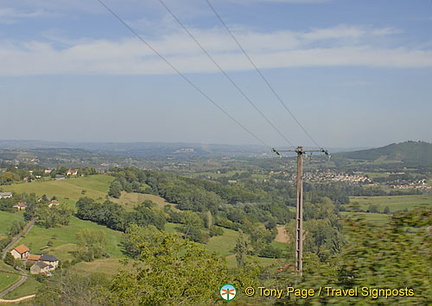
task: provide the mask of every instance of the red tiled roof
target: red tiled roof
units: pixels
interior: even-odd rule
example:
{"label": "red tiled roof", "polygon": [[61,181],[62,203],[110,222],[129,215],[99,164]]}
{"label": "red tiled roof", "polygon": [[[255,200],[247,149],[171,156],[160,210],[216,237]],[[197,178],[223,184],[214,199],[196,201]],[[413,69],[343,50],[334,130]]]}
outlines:
{"label": "red tiled roof", "polygon": [[32,261],[38,261],[41,257],[41,255],[28,254],[30,255],[28,256],[27,260]]}
{"label": "red tiled roof", "polygon": [[23,244],[21,245],[17,246],[19,247],[13,248],[20,254],[24,254],[22,253],[28,252],[30,251],[28,247],[27,247]]}

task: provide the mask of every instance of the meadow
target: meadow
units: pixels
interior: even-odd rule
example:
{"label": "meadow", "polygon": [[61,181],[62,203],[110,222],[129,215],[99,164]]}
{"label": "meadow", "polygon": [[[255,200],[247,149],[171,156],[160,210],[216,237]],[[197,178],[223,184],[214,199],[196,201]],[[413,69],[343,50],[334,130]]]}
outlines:
{"label": "meadow", "polygon": [[0,292],[14,284],[16,282],[17,282],[20,277],[20,273],[14,269],[10,266],[6,265],[1,259],[0,264]]}
{"label": "meadow", "polygon": [[119,199],[111,198],[110,200],[123,206],[128,210],[131,210],[136,206],[142,203],[147,200],[150,200],[160,208],[162,209],[165,205],[170,205],[173,210],[175,211],[179,211],[175,206],[175,205],[167,202],[162,198],[158,196],[150,194],[134,193],[127,193],[123,191],[122,191]]}
{"label": "meadow", "polygon": [[367,210],[370,205],[378,205],[378,209],[381,213],[385,207],[389,207],[391,213],[401,210],[407,209],[409,210],[418,207],[432,207],[432,195],[406,195],[402,196],[372,196],[350,197],[350,204],[357,202],[362,210]]}
{"label": "meadow", "polygon": [[76,248],[76,233],[85,228],[94,231],[103,231],[107,240],[106,251],[113,257],[122,257],[120,242],[123,234],[122,232],[112,230],[104,226],[88,221],[81,220],[75,217],[72,217],[68,226],[61,226],[47,229],[40,226],[36,226],[24,237],[20,240],[19,244],[24,244],[29,247],[32,253],[38,253],[43,252],[54,255],[63,261],[68,260],[73,260],[73,253]]}
{"label": "meadow", "polygon": [[23,213],[21,212],[10,213],[8,212],[0,211],[0,239],[5,238],[13,222],[18,221],[22,221],[23,219]]}
{"label": "meadow", "polygon": [[75,207],[75,204],[78,199],[85,196],[99,200],[105,200],[110,184],[115,178],[107,175],[92,175],[92,176],[72,178],[61,180],[35,181],[30,183],[25,183],[3,186],[4,191],[16,193],[34,193],[38,196],[46,195],[51,198],[51,197],[56,196],[61,203],[73,208]]}

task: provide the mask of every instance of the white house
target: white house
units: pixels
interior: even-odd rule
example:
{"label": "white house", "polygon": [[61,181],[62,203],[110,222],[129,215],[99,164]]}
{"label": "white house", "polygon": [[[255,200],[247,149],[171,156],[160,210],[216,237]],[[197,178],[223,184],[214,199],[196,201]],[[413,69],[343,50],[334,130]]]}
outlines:
{"label": "white house", "polygon": [[15,248],[10,252],[12,256],[16,259],[22,259],[20,260],[27,259],[27,258],[30,252],[29,248],[28,248],[24,244],[20,245]]}
{"label": "white house", "polygon": [[59,258],[58,260],[55,256],[47,254],[43,254],[39,260],[39,262],[42,262],[47,264],[53,267],[51,268],[49,269],[52,270],[53,270],[58,267],[59,263]]}
{"label": "white house", "polygon": [[0,195],[0,199],[5,198],[11,198],[12,196],[12,192],[1,192]]}

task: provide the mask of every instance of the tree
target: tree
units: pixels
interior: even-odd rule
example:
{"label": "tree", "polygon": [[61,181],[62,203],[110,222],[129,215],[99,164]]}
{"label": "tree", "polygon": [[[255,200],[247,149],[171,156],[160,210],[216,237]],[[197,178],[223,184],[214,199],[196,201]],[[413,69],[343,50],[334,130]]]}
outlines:
{"label": "tree", "polygon": [[202,231],[204,227],[204,222],[197,213],[188,211],[182,212],[182,225],[178,226],[177,229],[184,234],[184,238],[186,238],[196,242],[204,243],[206,239]]}
{"label": "tree", "polygon": [[246,259],[248,251],[248,245],[246,239],[242,230],[239,230],[239,236],[237,239],[236,244],[234,250],[236,253],[237,266],[240,267],[244,266],[245,262],[246,264]]}
{"label": "tree", "polygon": [[84,274],[71,270],[56,270],[55,277],[46,278],[43,285],[38,287],[39,288],[34,301],[36,305],[76,305],[80,306],[91,305],[112,305],[109,289],[110,283],[106,276],[101,273],[88,273]]}
{"label": "tree", "polygon": [[69,208],[62,206],[57,206],[49,207],[45,204],[44,206],[39,206],[36,211],[36,216],[38,216],[38,224],[42,224],[46,228],[51,228],[55,227],[59,225],[68,225],[73,212]]}
{"label": "tree", "polygon": [[121,191],[123,188],[120,182],[116,180],[111,183],[108,193],[109,196],[116,198],[120,198],[121,194]]}
{"label": "tree", "polygon": [[266,228],[263,223],[254,223],[249,225],[248,230],[249,235],[250,233],[250,238],[251,246],[252,246],[255,253],[258,254],[273,240],[275,236],[273,232],[267,229]]}
{"label": "tree", "polygon": [[89,262],[107,255],[105,248],[107,242],[105,234],[102,230],[96,231],[92,231],[86,228],[85,228],[80,231],[76,233],[77,245],[77,249],[75,253],[76,260],[83,260]]}
{"label": "tree", "polygon": [[132,258],[138,258],[141,253],[141,249],[145,246],[155,246],[161,243],[161,240],[163,236],[162,234],[155,226],[151,225],[144,227],[139,226],[135,224],[131,224],[126,230],[123,243],[123,252],[128,256]]}
{"label": "tree", "polygon": [[15,259],[10,252],[7,252],[4,260],[5,263],[11,266],[14,266],[15,262]]}
{"label": "tree", "polygon": [[180,239],[174,235],[164,233],[158,245],[142,244],[141,253],[139,260],[127,265],[113,280],[112,289],[115,298],[114,302],[120,304],[162,305],[179,304],[212,304],[219,300],[218,289],[228,281],[228,271],[224,259],[214,254],[210,254],[196,244],[187,240]]}
{"label": "tree", "polygon": [[163,230],[166,222],[166,214],[161,210],[156,207],[152,201],[144,201],[143,203],[134,208],[134,212],[128,213],[128,219],[127,224],[134,223],[141,226],[153,225],[160,230]]}
{"label": "tree", "polygon": [[[414,290],[415,295],[403,296],[391,296],[385,299],[381,298],[376,301],[379,302],[395,304],[402,301],[411,304],[432,304],[432,288],[430,284],[432,272],[431,260],[432,248],[431,238],[425,229],[426,226],[432,223],[432,209],[419,208],[406,212],[402,212],[394,216],[389,224],[373,226],[361,218],[348,219],[344,226],[349,229],[348,243],[338,259],[339,265],[338,269],[340,285],[346,288],[351,287],[371,286],[383,288],[406,288]],[[408,226],[416,226],[418,230],[410,232],[406,230]]]}

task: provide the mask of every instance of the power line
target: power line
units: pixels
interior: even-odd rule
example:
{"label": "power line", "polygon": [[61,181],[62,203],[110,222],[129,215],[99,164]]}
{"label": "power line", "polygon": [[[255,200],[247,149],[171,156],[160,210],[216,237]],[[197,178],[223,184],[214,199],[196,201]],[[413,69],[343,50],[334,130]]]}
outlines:
{"label": "power line", "polygon": [[262,117],[290,146],[295,147],[280,130],[268,119],[265,115],[252,101],[246,94],[228,74],[224,70],[215,60],[212,56],[202,45],[197,39],[179,19],[169,8],[162,0],[158,0],[160,3],[175,20],[200,48],[219,70],[230,82],[239,92],[249,103]]}
{"label": "power line", "polygon": [[185,81],[204,97],[244,130],[266,147],[272,148],[260,138],[247,128],[240,122],[226,111],[226,110],[219,105],[188,78],[169,61],[149,43],[131,27],[117,14],[107,5],[101,0],[97,0],[100,4],[118,20],[131,32],[144,44],[163,60],[165,63],[179,75],[181,76],[184,81]]}
{"label": "power line", "polygon": [[305,128],[296,117],[283,101],[279,94],[276,91],[254,62],[248,54],[241,44],[215,9],[208,0],[205,0],[208,5],[213,12],[219,20],[223,25],[232,38],[236,43],[246,57],[254,68],[280,103],[281,103],[283,107],[290,115],[303,131],[316,146],[320,148],[318,144]]}

